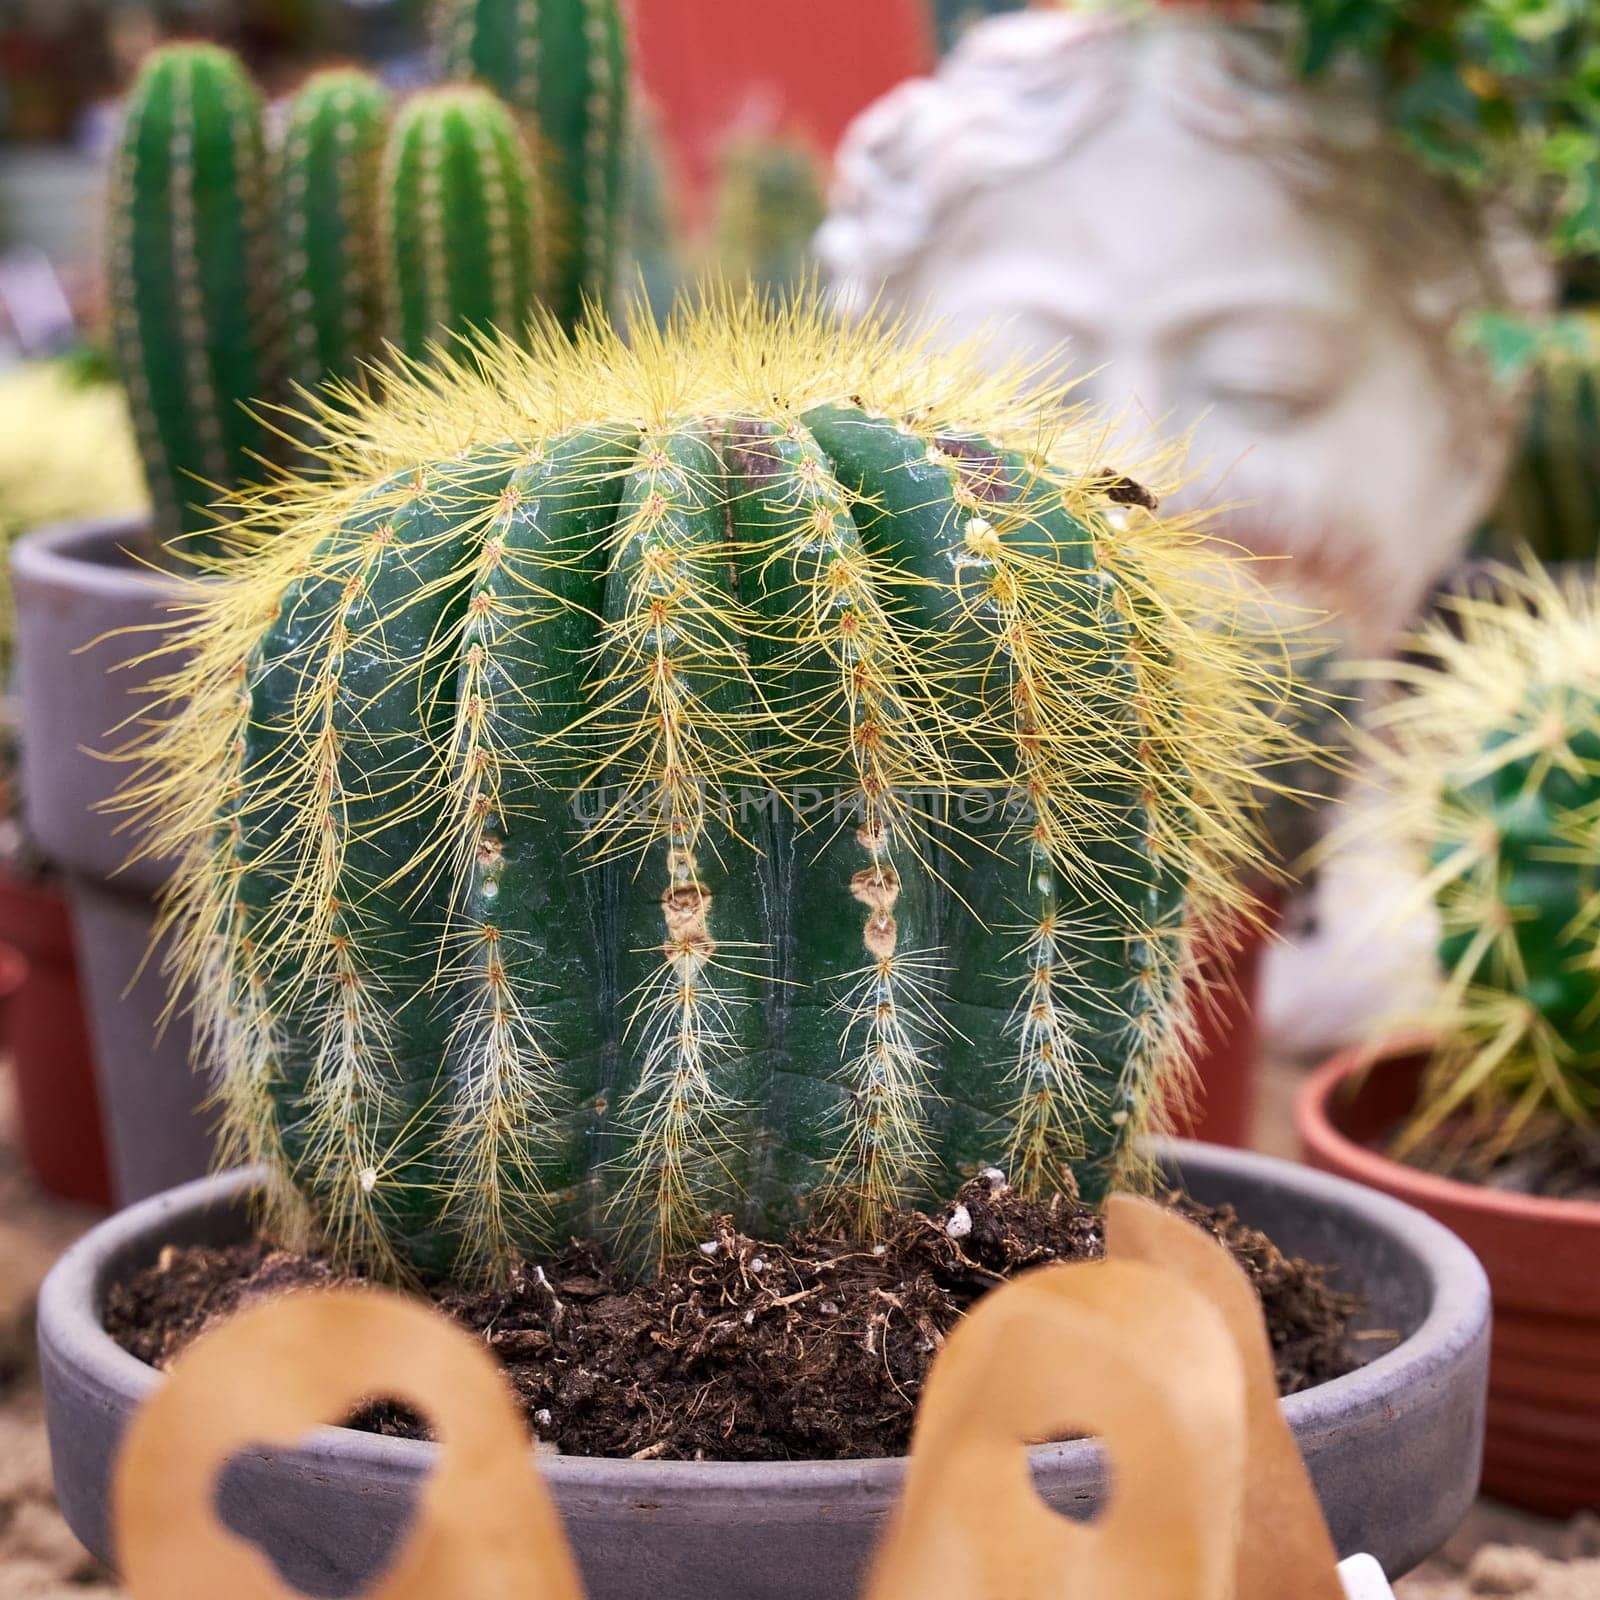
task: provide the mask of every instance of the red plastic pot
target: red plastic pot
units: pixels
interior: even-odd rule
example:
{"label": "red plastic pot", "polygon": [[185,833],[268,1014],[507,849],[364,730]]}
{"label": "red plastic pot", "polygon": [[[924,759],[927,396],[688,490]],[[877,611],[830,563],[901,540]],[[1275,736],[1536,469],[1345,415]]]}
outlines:
{"label": "red plastic pot", "polygon": [[1320,1069],[1303,1088],[1296,1107],[1297,1129],[1307,1161],[1319,1168],[1366,1184],[1422,1209],[1458,1234],[1478,1254],[1489,1276],[1494,1305],[1484,1489],[1496,1497],[1557,1517],[1600,1507],[1600,1203],[1518,1195],[1437,1177],[1397,1163],[1374,1150],[1412,1109],[1427,1058],[1414,1041],[1397,1045],[1374,1060],[1371,1050],[1345,1052]]}
{"label": "red plastic pot", "polygon": [[691,212],[697,217],[721,148],[731,132],[743,128],[802,136],[828,156],[851,119],[903,79],[931,70],[934,52],[927,0],[635,0],[633,15],[637,65],[646,91],[657,106]]}
{"label": "red plastic pot", "polygon": [[0,941],[0,1038],[7,1030],[12,1002],[27,980],[28,964],[22,953],[12,945]]}
{"label": "red plastic pot", "polygon": [[110,1188],[92,1054],[88,1041],[69,910],[64,894],[49,884],[0,872],[0,940],[20,952],[27,972],[9,1001],[4,1029],[16,1084],[22,1153],[42,1187],[61,1197],[102,1206],[109,1204]]}

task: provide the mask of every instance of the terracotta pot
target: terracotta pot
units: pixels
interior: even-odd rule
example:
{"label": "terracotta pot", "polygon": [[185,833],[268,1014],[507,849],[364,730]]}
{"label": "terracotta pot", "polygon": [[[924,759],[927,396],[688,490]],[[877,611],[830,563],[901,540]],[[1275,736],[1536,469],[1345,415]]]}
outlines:
{"label": "terracotta pot", "polygon": [[0,872],[0,942],[23,953],[27,975],[11,997],[4,1025],[16,1086],[21,1142],[25,1159],[41,1187],[62,1198],[102,1206],[109,1204],[110,1192],[100,1104],[86,1022],[67,898],[55,884]]}
{"label": "terracotta pot", "polygon": [[1378,1189],[1427,1212],[1459,1235],[1481,1258],[1490,1279],[1494,1310],[1484,1489],[1496,1497],[1554,1516],[1600,1508],[1600,1203],[1531,1197],[1458,1182],[1411,1169],[1373,1150],[1401,1121],[1413,1105],[1427,1057],[1412,1044],[1391,1049],[1374,1062],[1371,1050],[1346,1052],[1325,1065],[1304,1086],[1297,1104],[1297,1128],[1306,1157],[1313,1165]]}

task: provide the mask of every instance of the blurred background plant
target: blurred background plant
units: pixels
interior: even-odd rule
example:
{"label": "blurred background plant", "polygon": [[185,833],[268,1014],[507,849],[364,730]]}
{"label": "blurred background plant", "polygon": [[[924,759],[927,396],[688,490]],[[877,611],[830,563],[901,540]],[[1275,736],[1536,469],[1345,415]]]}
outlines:
{"label": "blurred background plant", "polygon": [[1554,255],[1593,263],[1600,254],[1600,12],[1587,0],[1435,0],[1428,4],[1397,4],[1392,0],[1297,0],[1305,18],[1303,45],[1305,70],[1318,75],[1350,56],[1374,66],[1392,121],[1404,141],[1428,164],[1478,195],[1503,195],[1538,224]]}
{"label": "blurred background plant", "polygon": [[1411,6],[1387,0],[1295,0],[1304,16],[1303,65],[1313,76],[1355,63],[1373,74],[1399,136],[1425,163],[1476,197],[1502,201],[1535,229],[1562,271],[1562,311],[1552,322],[1533,324],[1497,315],[1473,320],[1461,333],[1484,348],[1502,382],[1527,386],[1529,400],[1525,436],[1506,496],[1481,543],[1504,555],[1526,547],[1545,560],[1594,560],[1600,531],[1600,325],[1595,308],[1600,292],[1600,9],[1589,0],[1441,0]]}
{"label": "blurred background plant", "polygon": [[[144,503],[145,488],[127,404],[102,350],[86,346],[60,358],[24,363],[0,374],[0,541],[6,546],[23,531],[65,520],[123,513]],[[0,567],[0,678],[8,678],[14,625],[8,566]]]}
{"label": "blurred background plant", "polygon": [[1452,599],[1446,615],[1420,635],[1411,659],[1385,676],[1402,691],[1373,716],[1367,746],[1389,792],[1384,824],[1414,859],[1439,919],[1438,960],[1448,978],[1437,1004],[1419,1022],[1437,1042],[1415,1112],[1396,1144],[1396,1155],[1459,1175],[1546,1194],[1566,1193],[1564,1185],[1600,1184],[1600,841],[1600,590],[1592,571],[1555,576],[1530,561],[1520,568],[1493,567],[1477,593]]}

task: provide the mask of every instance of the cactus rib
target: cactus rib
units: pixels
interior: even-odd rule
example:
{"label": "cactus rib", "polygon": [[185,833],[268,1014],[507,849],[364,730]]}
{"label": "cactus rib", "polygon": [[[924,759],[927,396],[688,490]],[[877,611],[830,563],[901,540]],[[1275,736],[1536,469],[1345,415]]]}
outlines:
{"label": "cactus rib", "polygon": [[308,391],[331,378],[351,379],[381,345],[383,313],[377,231],[377,177],[387,117],[387,96],[371,75],[347,68],[314,73],[293,99],[277,164],[277,189],[284,248],[282,291],[286,320],[285,345],[290,378]]}

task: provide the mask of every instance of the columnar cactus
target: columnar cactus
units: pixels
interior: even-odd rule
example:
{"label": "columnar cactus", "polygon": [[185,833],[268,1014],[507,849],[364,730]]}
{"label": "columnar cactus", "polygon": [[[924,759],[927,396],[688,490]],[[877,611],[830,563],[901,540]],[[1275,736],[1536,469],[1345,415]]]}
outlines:
{"label": "columnar cactus", "polygon": [[277,164],[277,198],[282,249],[282,296],[289,377],[305,389],[314,389],[330,376],[352,377],[382,347],[384,307],[376,203],[379,167],[389,113],[386,92],[368,73],[352,69],[332,69],[311,76],[292,101]]}
{"label": "columnar cactus", "polygon": [[569,325],[578,319],[585,297],[601,304],[612,288],[624,198],[630,116],[627,36],[618,0],[440,0],[439,33],[448,77],[485,82],[508,104],[531,119],[545,157],[560,246],[551,283],[550,309]]}
{"label": "columnar cactus", "polygon": [[404,352],[419,357],[442,336],[496,328],[514,336],[522,332],[539,301],[547,278],[548,225],[541,213],[540,188],[526,141],[507,108],[488,90],[470,86],[450,86],[420,94],[405,105],[394,121],[383,163],[381,210],[391,340]]}
{"label": "columnar cactus", "polygon": [[180,45],[153,55],[133,89],[112,178],[113,325],[119,363],[132,403],[157,511],[171,532],[198,533],[214,525],[207,507],[217,488],[238,483],[267,445],[270,431],[245,405],[270,391],[275,376],[271,359],[273,333],[266,158],[260,98],[234,57],[210,45]]}
{"label": "columnar cactus", "polygon": [[[151,57],[133,90],[113,181],[110,273],[118,362],[136,417],[163,540],[187,533],[186,549],[201,555],[218,529],[217,500],[286,448],[292,432],[271,414],[284,403],[299,409],[286,384],[314,391],[333,381],[361,387],[363,367],[382,360],[386,337],[415,357],[453,335],[496,326],[516,336],[544,306],[556,256],[580,245],[611,257],[614,195],[560,226],[547,214],[545,193],[523,124],[486,89],[463,84],[423,94],[403,106],[390,129],[385,93],[367,74],[345,68],[318,73],[293,98],[280,150],[267,153],[259,98],[235,57],[211,45],[166,46]],[[623,70],[606,45],[617,19],[594,11],[597,56]],[[596,185],[620,158],[621,138],[595,158]],[[582,230],[597,217],[605,238],[590,242]]]}
{"label": "columnar cactus", "polygon": [[486,344],[437,369],[415,368],[353,418],[331,412],[318,475],[253,497],[247,521],[258,546],[196,595],[193,646],[140,798],[186,861],[171,909],[237,1150],[281,1174],[279,1223],[304,1202],[336,1248],[391,1271],[491,1270],[580,1231],[647,1257],[690,1236],[721,1206],[771,1227],[804,1205],[833,1207],[868,1234],[891,1206],[996,1162],[1026,1189],[1100,1197],[1129,1170],[1182,1065],[1190,936],[1254,853],[1248,756],[1277,737],[1226,559],[1149,512],[1089,454],[1099,434],[1025,391],[872,326],[848,329],[808,304],[777,318],[759,302],[727,302],[635,330],[631,348],[600,324],[571,341],[551,322],[533,351]]}
{"label": "columnar cactus", "polygon": [[1499,546],[1514,551],[1525,547],[1544,561],[1595,560],[1600,539],[1600,313],[1588,312],[1581,323],[1588,331],[1588,348],[1564,348],[1552,351],[1535,371],[1519,455],[1509,477],[1495,525]]}
{"label": "columnar cactus", "polygon": [[802,142],[775,137],[741,137],[730,142],[719,163],[713,241],[720,273],[732,282],[749,282],[776,292],[787,292],[802,283],[808,268],[811,244],[826,215],[822,175],[816,155]]}
{"label": "columnar cactus", "polygon": [[1513,1141],[1532,1118],[1548,1115],[1585,1123],[1600,1113],[1600,624],[1600,596],[1592,574],[1564,585],[1531,569],[1497,574],[1497,597],[1456,600],[1450,623],[1429,630],[1417,647],[1424,664],[1405,670],[1405,694],[1386,712],[1383,761],[1397,794],[1396,822],[1431,871],[1427,881],[1442,920],[1439,954],[1449,978],[1439,1016],[1430,1019],[1441,1041],[1407,1145],[1412,1147],[1461,1112],[1484,1111],[1485,1157]]}

